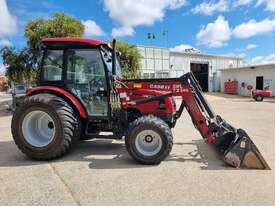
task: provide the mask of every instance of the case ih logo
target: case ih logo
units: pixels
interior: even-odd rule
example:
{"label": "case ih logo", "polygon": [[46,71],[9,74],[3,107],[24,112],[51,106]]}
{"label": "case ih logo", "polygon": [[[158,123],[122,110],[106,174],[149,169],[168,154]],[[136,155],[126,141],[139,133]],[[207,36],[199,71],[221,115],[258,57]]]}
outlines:
{"label": "case ih logo", "polygon": [[182,92],[182,88],[181,85],[173,85],[173,92]]}
{"label": "case ih logo", "polygon": [[183,88],[181,84],[169,85],[154,84],[150,84],[149,87],[151,89],[164,90],[168,90],[173,92],[174,93],[189,92],[189,90],[185,88]]}
{"label": "case ih logo", "polygon": [[170,88],[170,85],[164,85],[154,84],[150,84],[149,87],[151,89],[159,89],[166,90],[170,90],[171,86]]}

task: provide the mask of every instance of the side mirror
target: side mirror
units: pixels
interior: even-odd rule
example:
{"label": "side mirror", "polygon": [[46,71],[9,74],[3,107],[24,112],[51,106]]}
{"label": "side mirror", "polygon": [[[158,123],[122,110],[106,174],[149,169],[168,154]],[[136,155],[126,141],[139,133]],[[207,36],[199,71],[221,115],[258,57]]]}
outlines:
{"label": "side mirror", "polygon": [[116,53],[117,57],[121,57],[121,52],[117,51]]}
{"label": "side mirror", "polygon": [[107,53],[104,53],[104,58],[108,64],[109,63],[113,60],[112,59]]}

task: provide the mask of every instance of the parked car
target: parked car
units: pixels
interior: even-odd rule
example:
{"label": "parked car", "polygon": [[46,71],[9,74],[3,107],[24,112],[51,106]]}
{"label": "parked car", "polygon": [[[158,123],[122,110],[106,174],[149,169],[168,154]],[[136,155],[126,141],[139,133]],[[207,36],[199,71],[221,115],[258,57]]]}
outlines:
{"label": "parked car", "polygon": [[16,107],[20,105],[24,100],[26,96],[27,87],[23,84],[18,84],[13,86],[7,90],[7,93],[12,95],[12,104],[10,106],[12,111],[14,111]]}
{"label": "parked car", "polygon": [[15,92],[15,96],[21,96],[26,95],[26,87],[23,85],[16,85],[14,90]]}
{"label": "parked car", "polygon": [[17,84],[19,85],[15,85],[14,88],[9,88],[7,92],[10,94],[14,94],[16,96],[22,96],[26,95],[26,89],[25,85],[21,84]]}

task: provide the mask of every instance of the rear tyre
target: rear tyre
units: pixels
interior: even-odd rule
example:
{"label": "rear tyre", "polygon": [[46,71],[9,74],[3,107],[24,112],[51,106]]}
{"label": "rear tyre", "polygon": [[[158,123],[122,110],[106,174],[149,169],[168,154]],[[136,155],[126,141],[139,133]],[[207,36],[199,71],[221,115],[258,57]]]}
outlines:
{"label": "rear tyre", "polygon": [[125,140],[126,148],[128,152],[132,157],[134,159],[139,163],[149,165],[158,164],[168,156],[172,150],[173,140],[171,129],[169,127],[164,121],[156,117],[148,116],[144,116],[137,119],[130,124]]}
{"label": "rear tyre", "polygon": [[81,124],[79,116],[65,100],[55,95],[49,94],[37,94],[26,99],[21,106],[17,108],[13,116],[11,127],[14,140],[19,149],[29,157],[38,160],[51,160],[60,157],[68,152],[71,148],[73,144],[81,136]]}
{"label": "rear tyre", "polygon": [[255,100],[259,102],[262,101],[263,101],[264,97],[265,96],[260,95],[256,95],[254,98]]}

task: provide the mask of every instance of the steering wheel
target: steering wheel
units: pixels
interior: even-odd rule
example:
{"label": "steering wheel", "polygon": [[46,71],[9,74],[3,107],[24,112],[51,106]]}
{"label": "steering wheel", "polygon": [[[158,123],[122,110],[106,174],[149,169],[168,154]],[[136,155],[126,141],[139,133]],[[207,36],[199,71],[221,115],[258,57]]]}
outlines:
{"label": "steering wheel", "polygon": [[100,95],[98,94],[102,94],[101,89],[103,88],[105,91],[104,86],[104,80],[100,77],[94,77],[94,78],[90,80],[89,84],[90,90],[94,96],[102,96]]}

